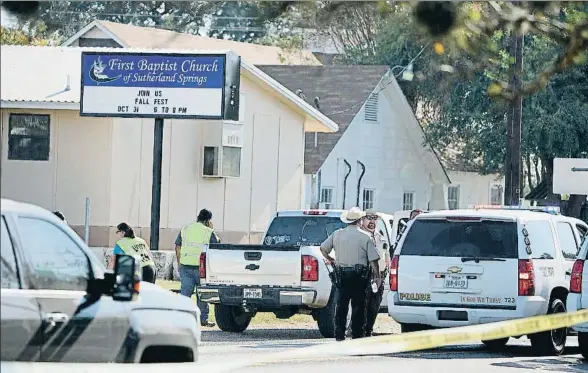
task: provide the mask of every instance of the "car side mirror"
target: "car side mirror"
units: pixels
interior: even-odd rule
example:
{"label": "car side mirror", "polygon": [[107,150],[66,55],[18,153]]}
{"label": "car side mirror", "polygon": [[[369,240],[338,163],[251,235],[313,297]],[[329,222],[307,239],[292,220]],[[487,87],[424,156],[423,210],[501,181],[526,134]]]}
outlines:
{"label": "car side mirror", "polygon": [[139,293],[140,281],[141,281],[140,268],[140,262],[138,257],[127,255],[116,255],[112,292],[112,298],[116,301],[131,301],[136,300]]}

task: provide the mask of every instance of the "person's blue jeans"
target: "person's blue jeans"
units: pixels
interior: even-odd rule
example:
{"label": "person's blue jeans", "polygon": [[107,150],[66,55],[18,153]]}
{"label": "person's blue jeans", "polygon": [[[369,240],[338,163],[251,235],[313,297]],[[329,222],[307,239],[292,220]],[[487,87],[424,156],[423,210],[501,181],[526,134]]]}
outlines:
{"label": "person's blue jeans", "polygon": [[[179,271],[180,278],[181,284],[181,294],[190,298],[194,292],[196,288],[200,285],[199,270],[199,266],[192,266],[184,265],[180,264]],[[209,307],[208,303],[202,302],[197,294],[197,304],[201,312],[201,323],[204,323],[208,322],[209,312]]]}

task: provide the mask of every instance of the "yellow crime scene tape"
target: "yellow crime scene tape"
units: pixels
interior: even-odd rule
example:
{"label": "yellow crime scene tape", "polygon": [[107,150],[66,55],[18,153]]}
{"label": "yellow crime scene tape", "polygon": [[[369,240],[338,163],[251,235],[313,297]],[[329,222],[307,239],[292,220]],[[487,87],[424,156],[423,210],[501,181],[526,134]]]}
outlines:
{"label": "yellow crime scene tape", "polygon": [[387,335],[328,343],[323,345],[307,347],[259,356],[244,361],[205,365],[207,373],[215,373],[228,372],[241,368],[296,360],[340,356],[379,355],[415,351],[473,342],[525,335],[556,329],[565,328],[588,322],[588,310],[583,310],[571,313],[561,313],[500,322],[409,333],[392,335]]}
{"label": "yellow crime scene tape", "polygon": [[[266,354],[250,358],[211,364],[173,364],[174,368],[184,369],[188,366],[211,373],[222,373],[255,366],[316,358],[388,354],[415,351],[473,342],[525,335],[588,323],[588,309],[571,313],[561,313],[493,323],[392,335],[387,335],[330,343]],[[119,370],[128,373],[161,373],[171,368],[169,364],[150,364],[146,365],[122,364],[83,364],[2,362],[0,370],[4,373],[102,373],[106,370],[115,373]]]}

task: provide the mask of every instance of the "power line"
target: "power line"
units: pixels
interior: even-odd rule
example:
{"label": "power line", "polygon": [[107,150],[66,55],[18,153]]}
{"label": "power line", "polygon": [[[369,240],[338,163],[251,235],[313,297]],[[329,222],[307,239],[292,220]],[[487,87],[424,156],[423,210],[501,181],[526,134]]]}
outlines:
{"label": "power line", "polygon": [[[172,13],[159,14],[137,13],[98,13],[87,12],[90,13],[89,17],[108,16],[117,17],[117,16],[124,17],[150,17],[183,18],[189,18],[190,16],[185,13],[181,15],[172,14]],[[232,16],[217,16],[208,14],[208,16],[216,20],[257,20],[262,19],[259,17]],[[48,10],[47,13],[62,14],[79,14],[82,12],[72,11],[60,11]],[[194,18],[201,18],[203,15],[199,15]]]}

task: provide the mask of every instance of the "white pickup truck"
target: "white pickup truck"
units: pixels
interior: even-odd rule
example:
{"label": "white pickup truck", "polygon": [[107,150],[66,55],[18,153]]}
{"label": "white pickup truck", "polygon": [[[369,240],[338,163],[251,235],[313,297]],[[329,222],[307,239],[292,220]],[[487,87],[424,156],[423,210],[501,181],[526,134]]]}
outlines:
{"label": "white pickup truck", "polygon": [[[214,304],[216,321],[221,330],[231,332],[243,332],[257,312],[273,312],[278,318],[286,319],[300,313],[311,315],[317,322],[321,335],[329,339],[334,336],[334,302],[335,292],[329,276],[329,271],[320,252],[320,244],[334,231],[346,225],[340,221],[341,210],[295,210],[277,212],[263,237],[261,245],[245,245],[213,244],[201,254],[201,285],[197,291],[202,301]],[[393,226],[398,229],[393,216],[380,214],[380,218],[377,227],[383,234],[389,246],[398,233],[391,230]],[[381,312],[387,313],[386,295]],[[389,286],[386,281],[385,296]]]}

